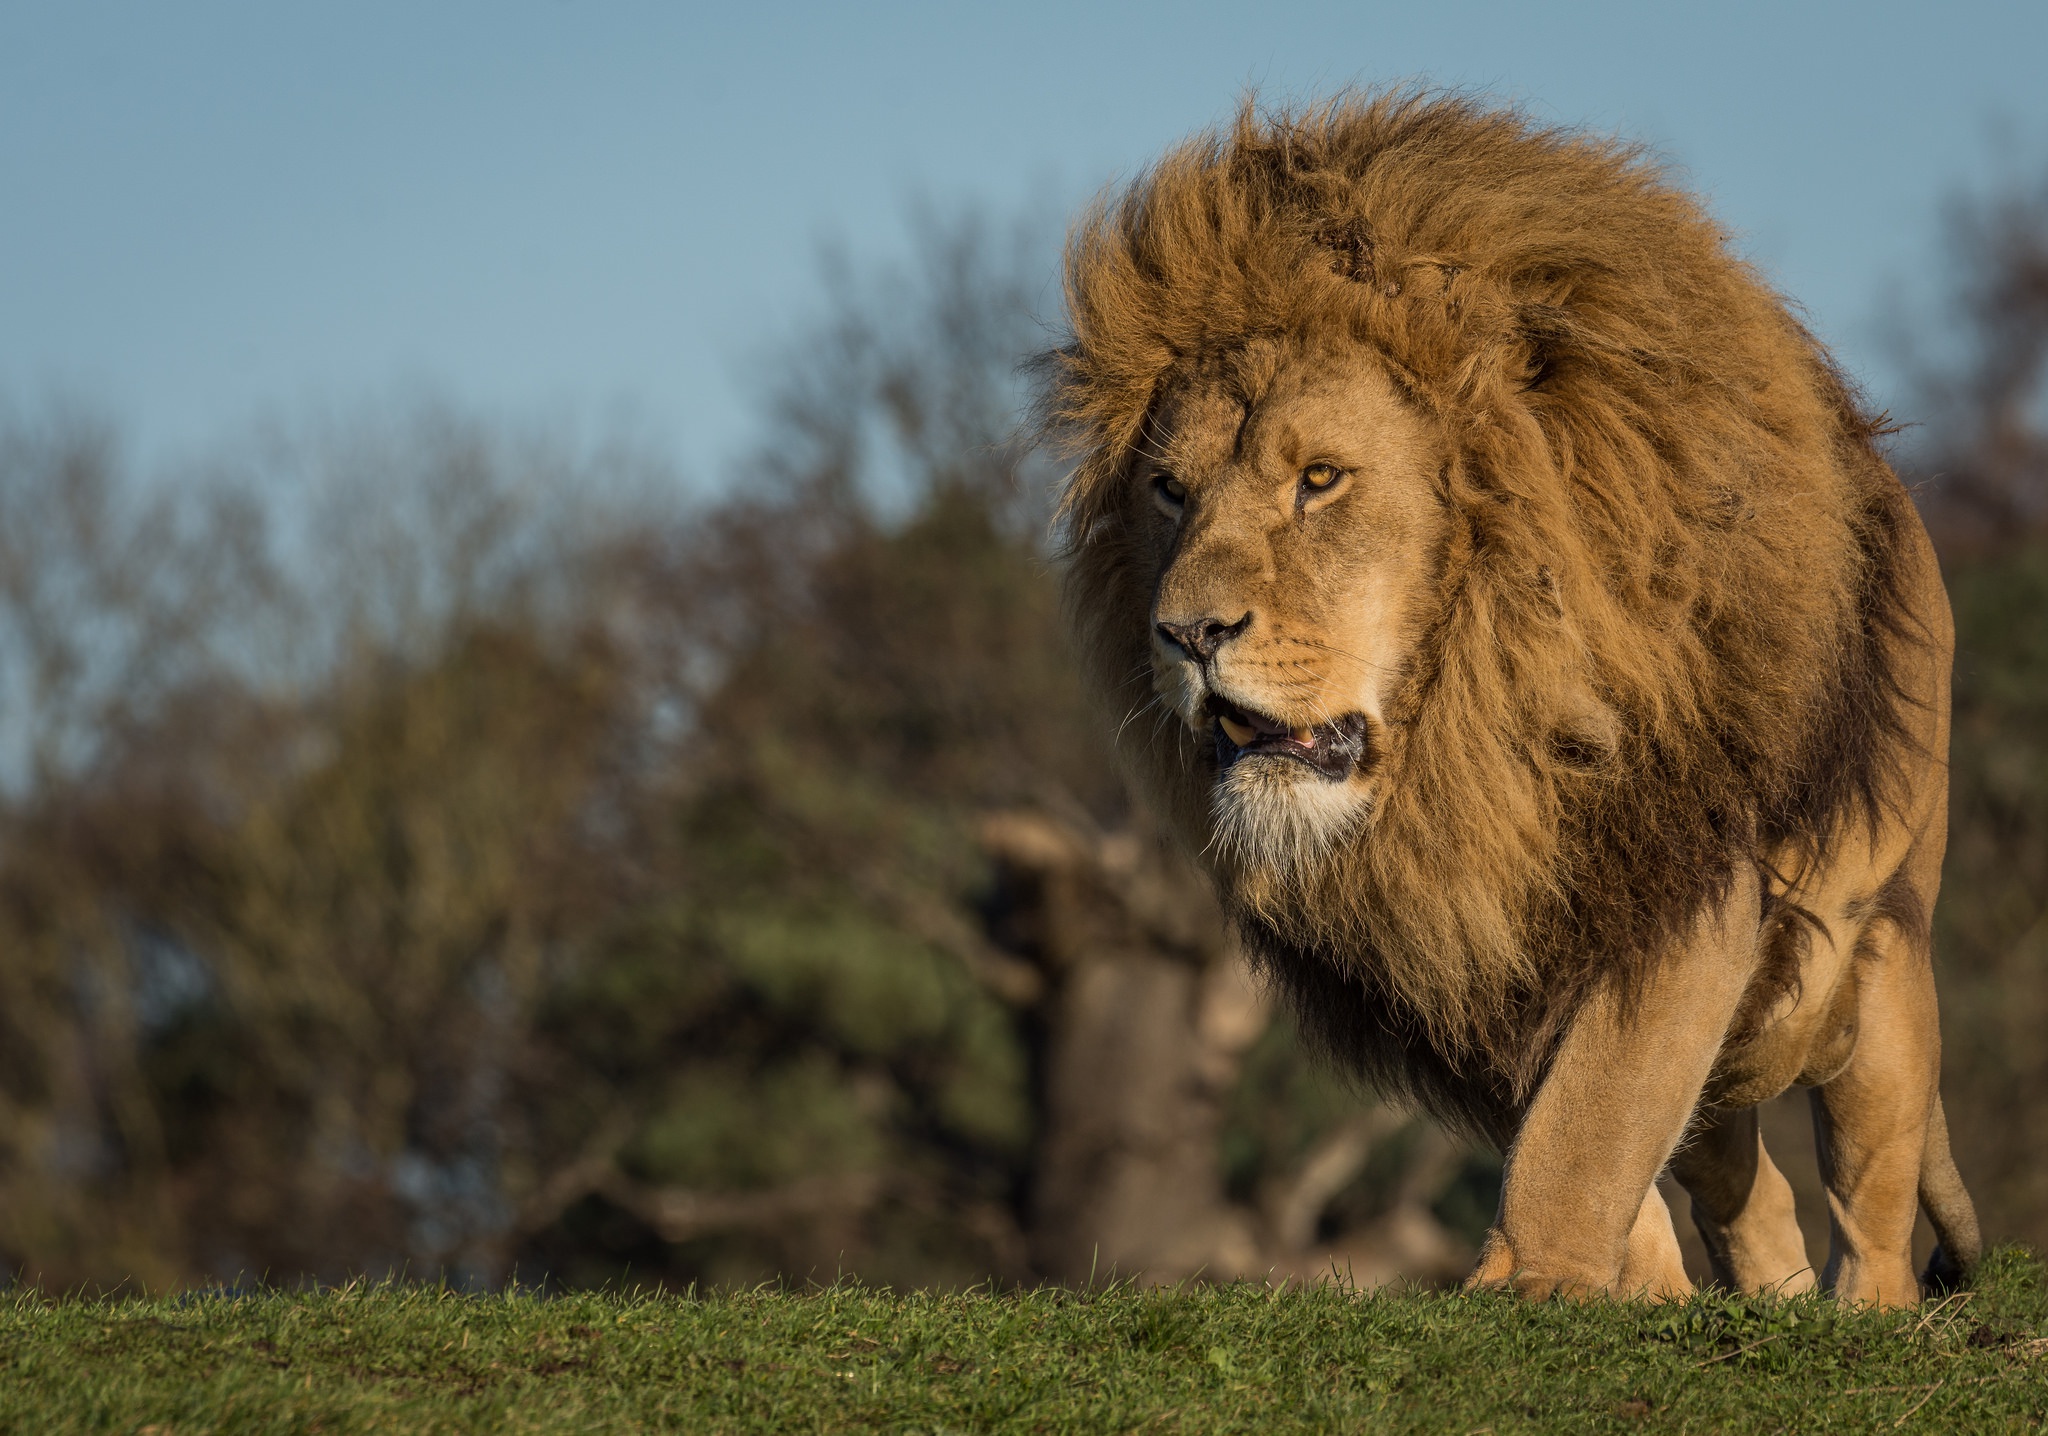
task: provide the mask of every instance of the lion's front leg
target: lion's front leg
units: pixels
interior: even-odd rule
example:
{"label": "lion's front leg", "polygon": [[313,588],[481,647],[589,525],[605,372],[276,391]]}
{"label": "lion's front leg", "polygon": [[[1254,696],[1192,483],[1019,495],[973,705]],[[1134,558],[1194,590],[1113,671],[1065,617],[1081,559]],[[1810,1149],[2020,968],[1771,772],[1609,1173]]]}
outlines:
{"label": "lion's front leg", "polygon": [[1628,995],[1612,987],[1596,991],[1572,1021],[1508,1153],[1500,1210],[1470,1284],[1511,1286],[1526,1295],[1620,1293],[1630,1242],[1657,1174],[1670,1157],[1697,1102],[1754,966],[1760,904],[1755,882],[1746,878],[1728,900],[1701,916],[1691,932]]}

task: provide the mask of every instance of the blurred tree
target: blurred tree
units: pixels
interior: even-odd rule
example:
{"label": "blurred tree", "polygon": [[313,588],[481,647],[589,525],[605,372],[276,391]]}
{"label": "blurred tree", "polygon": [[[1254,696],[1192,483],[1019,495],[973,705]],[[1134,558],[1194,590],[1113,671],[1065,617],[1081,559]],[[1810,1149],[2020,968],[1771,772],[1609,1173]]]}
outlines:
{"label": "blurred tree", "polygon": [[[692,719],[660,926],[772,1024],[744,1023],[724,1005],[651,1038],[639,1077],[668,1093],[657,1130],[624,1141],[616,1169],[590,1168],[591,1196],[564,1220],[571,1232],[609,1231],[640,1272],[662,1259],[616,1210],[670,1243],[694,1238],[693,1270],[732,1279],[854,1262],[866,1276],[901,1281],[1143,1270],[1154,1277],[1257,1272],[1306,1252],[1274,1245],[1271,1226],[1225,1191],[1219,1147],[1239,1052],[1269,1021],[1203,887],[1131,809],[1064,651],[1055,580],[1042,547],[1049,482],[1016,438],[1020,355],[1030,350],[1028,243],[969,225],[925,228],[914,279],[836,285],[839,308],[777,391],[758,483],[649,574],[649,605],[692,617],[706,679],[686,700]],[[606,958],[622,993],[685,968],[658,943]],[[792,1144],[774,1174],[729,1134],[766,1121],[821,1134]],[[567,1261],[559,1230],[533,1249],[554,1270]],[[755,1073],[748,1082],[685,1078],[699,1066]],[[577,1018],[600,1046],[619,1015]],[[772,1116],[758,1107],[767,1090],[785,1099]]]}
{"label": "blurred tree", "polygon": [[[0,934],[10,1076],[0,1141],[0,1246],[49,1278],[169,1281],[206,1271],[342,1273],[414,1263],[487,1273],[502,1113],[493,1093],[519,1052],[545,946],[585,916],[611,863],[575,833],[620,722],[623,671],[591,624],[550,625],[513,581],[409,623],[403,644],[326,605],[263,540],[251,499],[214,492],[193,502],[211,524],[165,558],[163,507],[82,475],[104,450],[76,439],[54,442],[45,472],[91,492],[94,518],[75,545],[25,547],[41,584],[76,596],[60,628],[101,696],[38,750],[81,755],[74,764],[38,763],[24,798],[9,809],[0,861]],[[439,532],[399,534],[361,577],[370,586],[407,566],[447,580],[459,571]],[[426,480],[450,492],[476,486],[465,443],[444,450]],[[150,559],[151,586],[79,583],[133,553]],[[15,470],[7,494],[36,494],[35,473]],[[136,1232],[131,1249],[107,1245],[101,1231]],[[508,526],[497,547],[533,538]],[[293,649],[330,655],[311,668]],[[448,437],[418,434],[424,452]]]}
{"label": "blurred tree", "polygon": [[2048,530],[2048,176],[2030,181],[2014,178],[1992,193],[1959,196],[1950,203],[1945,224],[1945,288],[1932,315],[1894,321],[1897,343],[1915,385],[1914,403],[1926,431],[1908,451],[1922,481],[1922,502],[1943,551],[1952,558],[2008,549]]}
{"label": "blurred tree", "polygon": [[763,447],[725,502],[681,507],[631,454],[487,431],[439,409],[248,446],[206,483],[146,496],[122,486],[104,434],[75,424],[0,425],[0,534],[50,536],[0,549],[0,662],[27,676],[0,857],[0,1250],[13,1270],[52,1284],[437,1270],[472,1283],[527,1277],[740,1281],[850,1269],[897,1284],[1326,1269],[1334,1241],[1363,1278],[1454,1269],[1462,1255],[1428,1206],[1453,1173],[1441,1150],[1317,1076],[1272,1024],[1203,887],[1132,809],[1068,665],[1044,533],[1049,477],[1015,436],[1036,246],[971,223],[924,226],[915,263],[895,277],[832,275],[833,309],[777,369]]}

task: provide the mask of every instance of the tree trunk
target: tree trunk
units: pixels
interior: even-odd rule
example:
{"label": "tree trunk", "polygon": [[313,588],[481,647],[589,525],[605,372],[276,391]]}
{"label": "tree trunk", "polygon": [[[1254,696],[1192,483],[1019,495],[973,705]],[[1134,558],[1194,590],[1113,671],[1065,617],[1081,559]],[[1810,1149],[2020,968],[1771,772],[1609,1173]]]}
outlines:
{"label": "tree trunk", "polygon": [[1045,1278],[1070,1283],[1117,1276],[1168,1284],[1191,1277],[1320,1279],[1336,1274],[1364,1286],[1400,1278],[1443,1281],[1461,1273],[1471,1254],[1431,1213],[1428,1202],[1448,1177],[1459,1153],[1440,1132],[1425,1133],[1390,1211],[1330,1244],[1318,1232],[1325,1207],[1363,1170],[1375,1147],[1409,1127],[1410,1117],[1387,1107],[1368,1108],[1327,1136],[1287,1175],[1268,1184],[1257,1209],[1231,1201],[1224,1187],[1221,1152],[1225,1106],[1239,1078],[1244,1054],[1271,1021],[1271,1006],[1230,936],[1205,882],[1161,845],[1135,833],[1102,834],[1080,822],[1031,811],[1001,813],[984,822],[983,843],[998,865],[999,891],[989,924],[996,943],[1036,966],[1040,1132],[1026,1233],[1033,1266]]}
{"label": "tree trunk", "polygon": [[1030,1219],[1033,1264],[1044,1276],[1068,1282],[1115,1275],[1168,1283],[1197,1273],[1226,1279],[1255,1271],[1262,1246],[1253,1214],[1227,1200],[1219,1159],[1223,1105],[1236,1079],[1243,1050],[1265,1029],[1269,1015],[1205,887],[1184,865],[1135,834],[1098,835],[1040,813],[1008,813],[989,820],[983,835],[1002,872],[997,937],[1034,960],[1046,977],[1039,1056],[1041,1133]]}

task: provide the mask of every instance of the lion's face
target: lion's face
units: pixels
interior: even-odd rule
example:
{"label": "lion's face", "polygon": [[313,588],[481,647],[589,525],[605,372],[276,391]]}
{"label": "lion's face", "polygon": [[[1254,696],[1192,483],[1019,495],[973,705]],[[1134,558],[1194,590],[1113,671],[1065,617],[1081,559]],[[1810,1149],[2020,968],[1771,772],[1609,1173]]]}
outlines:
{"label": "lion's face", "polygon": [[1150,506],[1148,558],[1155,566],[1151,653],[1156,691],[1178,719],[1215,744],[1217,774],[1212,806],[1218,843],[1238,861],[1289,866],[1312,857],[1369,817],[1384,776],[1389,710],[1428,614],[1448,520],[1437,481],[1446,448],[1433,421],[1403,397],[1370,352],[1354,346],[1305,350],[1252,345],[1227,359],[1188,369],[1166,387],[1149,426],[1144,455],[1132,469],[1133,504]]}

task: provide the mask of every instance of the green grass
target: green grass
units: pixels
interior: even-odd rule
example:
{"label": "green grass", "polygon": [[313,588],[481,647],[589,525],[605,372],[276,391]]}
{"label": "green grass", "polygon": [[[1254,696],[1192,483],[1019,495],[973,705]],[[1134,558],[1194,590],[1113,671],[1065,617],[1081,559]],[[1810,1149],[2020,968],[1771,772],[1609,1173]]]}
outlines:
{"label": "green grass", "polygon": [[1919,1312],[1883,1315],[1842,1310],[1818,1296],[1768,1302],[1704,1295],[1680,1306],[1529,1304],[1494,1295],[1356,1295],[1325,1287],[1274,1293],[1261,1287],[895,1295],[844,1285],[806,1293],[762,1291],[702,1298],[614,1293],[472,1297],[429,1288],[377,1284],[315,1293],[107,1300],[0,1297],[0,1431],[213,1431],[1234,1431],[1288,1429],[1387,1431],[2039,1430],[2048,1414],[2048,1289],[2035,1259],[2012,1248],[1989,1259],[1975,1290]]}

